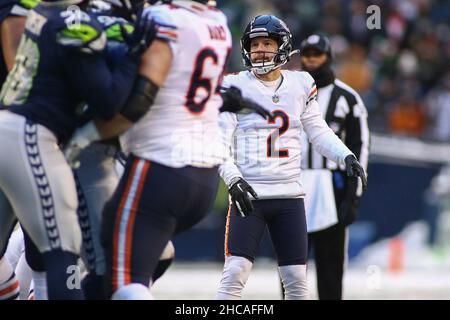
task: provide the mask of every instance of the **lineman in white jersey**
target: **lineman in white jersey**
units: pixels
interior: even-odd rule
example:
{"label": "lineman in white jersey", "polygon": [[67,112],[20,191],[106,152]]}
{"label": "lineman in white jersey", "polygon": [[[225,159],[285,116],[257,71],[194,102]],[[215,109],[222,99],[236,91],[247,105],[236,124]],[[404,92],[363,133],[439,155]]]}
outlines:
{"label": "lineman in white jersey", "polygon": [[[144,13],[149,17],[154,18],[158,26],[157,38],[144,55],[133,91],[126,105],[133,105],[132,111],[118,116],[111,121],[91,123],[78,131],[69,145],[67,154],[70,159],[72,151],[92,140],[108,138],[129,129],[121,138],[121,147],[129,155],[125,171],[111,201],[105,206],[102,230],[102,238],[107,258],[109,291],[114,299],[152,299],[147,287],[162,251],[173,234],[189,229],[205,215],[215,199],[218,183],[217,167],[226,156],[218,121],[219,110],[227,110],[219,90],[221,78],[231,47],[231,37],[224,14],[216,8],[206,5],[207,0],[194,1],[175,1],[150,7]],[[234,106],[237,111],[241,106]]]}
{"label": "lineman in white jersey", "polygon": [[[123,170],[122,164],[116,163],[117,149],[115,139],[104,142],[94,143],[80,153],[79,157],[81,166],[74,170],[74,176],[76,181],[79,204],[78,209],[78,216],[83,237],[82,256],[85,266],[89,272],[87,276],[83,278],[82,285],[86,300],[103,298],[102,277],[105,268],[103,250],[100,244],[100,228],[101,214],[104,204],[112,195],[119,182],[120,175]],[[126,50],[122,34],[108,31],[120,30],[118,25],[124,25],[129,28],[133,26],[131,22],[135,13],[142,9],[142,0],[99,0],[91,4],[89,11],[93,13],[104,27],[107,35],[109,48],[114,48],[123,45]],[[20,284],[20,300],[30,298],[28,293],[35,290],[37,300],[47,299],[47,290],[45,280],[45,273],[30,269],[25,258],[25,253],[20,251],[24,248],[24,236],[20,226],[11,236],[6,253],[7,259],[13,267]],[[164,251],[152,279],[152,283],[162,275],[171,262],[174,256],[173,244],[169,242]],[[21,10],[14,10],[25,17],[28,10],[17,0]],[[31,273],[33,273],[33,282],[30,287]],[[39,0],[33,0],[33,6],[38,4]],[[11,1],[12,6],[15,1]]]}
{"label": "lineman in white jersey", "polygon": [[[217,299],[236,299],[240,298],[254,261],[264,230],[268,228],[277,256],[280,275],[284,286],[286,299],[307,299],[309,295],[306,278],[307,234],[303,199],[305,195],[300,179],[301,144],[300,135],[305,131],[310,141],[321,154],[338,163],[344,163],[365,181],[365,173],[352,153],[337,137],[322,118],[316,99],[317,91],[313,78],[307,72],[281,71],[280,67],[287,62],[292,52],[291,34],[284,22],[272,15],[263,15],[255,18],[250,22],[244,32],[241,42],[245,66],[249,70],[225,77],[224,86],[231,85],[239,87],[245,97],[257,99],[266,109],[273,111],[274,120],[263,120],[251,114],[221,114],[222,128],[228,140],[232,155],[219,171],[229,188],[231,203],[227,219],[225,239],[225,262],[222,279],[217,292]],[[251,201],[248,193],[257,200]]]}
{"label": "lineman in white jersey", "polygon": [[[87,300],[94,299],[103,299],[102,277],[105,272],[105,261],[103,249],[100,243],[100,236],[101,216],[104,205],[111,197],[119,182],[123,169],[124,160],[120,159],[118,140],[114,138],[106,141],[100,141],[92,144],[81,152],[79,158],[80,165],[74,172],[77,187],[79,203],[78,212],[83,239],[82,252],[83,261],[89,273],[83,279],[82,286]],[[120,46],[125,47],[123,37],[115,32],[119,27],[132,28],[132,23],[136,18],[137,13],[141,13],[144,5],[143,0],[105,0],[91,3],[91,10],[103,26],[107,35],[109,50],[116,50]],[[152,283],[161,276],[171,263],[174,256],[173,242],[169,242],[165,249],[162,257],[152,278]]]}

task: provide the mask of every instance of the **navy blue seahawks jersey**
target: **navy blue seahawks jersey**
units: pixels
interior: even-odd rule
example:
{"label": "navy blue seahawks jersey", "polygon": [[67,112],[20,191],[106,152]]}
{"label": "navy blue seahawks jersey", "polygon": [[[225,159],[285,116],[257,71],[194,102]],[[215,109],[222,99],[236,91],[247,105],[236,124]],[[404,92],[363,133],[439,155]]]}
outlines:
{"label": "navy blue seahawks jersey", "polygon": [[[0,47],[0,86],[2,86],[5,80],[8,73],[5,61],[4,60],[3,52]],[[1,26],[1,22],[0,24]]]}
{"label": "navy blue seahawks jersey", "polygon": [[3,20],[9,16],[12,8],[14,6],[15,0],[6,0],[1,2],[0,3],[0,23],[4,21]]}
{"label": "navy blue seahawks jersey", "polygon": [[100,1],[92,1],[91,6],[89,11],[94,15],[102,26],[106,34],[108,41],[108,45],[113,45],[125,42],[124,41],[121,30],[121,27],[125,28],[130,34],[133,30],[133,24],[118,14],[114,8],[107,4]]}
{"label": "navy blue seahawks jersey", "polygon": [[106,36],[97,20],[91,15],[83,11],[68,11],[67,7],[57,2],[47,2],[39,5],[29,13],[25,31],[18,50],[14,67],[0,93],[0,106],[8,109],[48,128],[56,135],[60,142],[67,141],[79,123],[79,106],[87,103],[95,112],[94,116],[107,119],[115,115],[123,104],[130,90],[137,71],[138,62],[125,55],[118,65],[113,68],[107,65],[103,55],[106,42]]}
{"label": "navy blue seahawks jersey", "polygon": [[[108,10],[102,9],[103,10],[96,9],[94,10],[90,9],[89,13],[95,17],[102,27],[106,35],[107,39],[105,54],[105,59],[110,68],[114,68],[114,66],[120,63],[128,49],[124,41],[121,30],[121,26],[129,33],[133,32],[134,28],[133,24],[125,19],[114,14],[114,12],[109,6]],[[94,112],[88,105],[84,110],[79,120],[81,125],[93,117]]]}
{"label": "navy blue seahawks jersey", "polygon": [[[39,0],[2,0],[0,3],[0,26],[7,17],[14,16],[25,17],[30,9],[34,8],[38,4]],[[4,60],[3,51],[0,47],[0,88],[6,79],[7,74],[8,74],[6,65]]]}
{"label": "navy blue seahawks jersey", "polygon": [[91,12],[96,18],[97,20],[102,26],[107,38],[107,53],[106,57],[113,65],[117,59],[120,59],[127,47],[124,42],[124,40],[121,29],[123,28],[129,33],[133,33],[134,28],[133,24],[127,20],[119,16],[115,15],[114,10],[104,11],[100,11],[99,10]]}
{"label": "navy blue seahawks jersey", "polygon": [[11,16],[23,16],[23,17],[27,16],[29,10],[35,8],[41,0],[2,0],[0,3],[0,22],[2,22],[6,17]]}

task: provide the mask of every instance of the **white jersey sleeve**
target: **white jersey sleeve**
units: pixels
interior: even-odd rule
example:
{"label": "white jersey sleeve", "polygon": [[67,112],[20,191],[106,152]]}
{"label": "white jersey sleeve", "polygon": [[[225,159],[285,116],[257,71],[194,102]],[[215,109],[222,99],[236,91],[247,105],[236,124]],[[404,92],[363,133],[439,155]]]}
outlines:
{"label": "white jersey sleeve", "polygon": [[[219,117],[219,123],[222,135],[224,145],[227,151],[226,158],[223,164],[219,168],[219,173],[222,178],[229,188],[231,183],[235,178],[241,177],[240,178],[244,177],[235,163],[234,158],[234,150],[233,146],[234,136],[237,125],[237,118],[236,114],[228,112],[222,112]],[[223,88],[229,88],[230,86],[227,76],[223,78],[222,85]]]}
{"label": "white jersey sleeve", "polygon": [[178,46],[177,45],[178,43],[179,31],[182,27],[180,19],[177,21],[170,13],[166,6],[151,6],[143,13],[147,19],[153,19],[156,25],[156,39],[162,40],[168,42],[172,49],[172,50],[176,50]]}
{"label": "white jersey sleeve", "polygon": [[334,161],[339,164],[343,164],[346,156],[353,154],[338,137],[329,127],[323,118],[317,101],[317,88],[313,79],[309,73],[305,72],[299,72],[298,74],[304,84],[304,89],[307,97],[306,106],[300,118],[304,129],[310,141],[318,152],[325,157]]}
{"label": "white jersey sleeve", "polygon": [[222,178],[229,188],[231,183],[235,178],[241,177],[239,178],[243,177],[239,169],[236,165],[234,159],[234,151],[233,147],[234,137],[234,133],[236,129],[237,123],[237,118],[235,114],[228,112],[224,112],[220,114],[219,120],[219,124],[222,132],[224,144],[226,147],[227,153],[226,158],[224,162],[219,168],[219,173]]}

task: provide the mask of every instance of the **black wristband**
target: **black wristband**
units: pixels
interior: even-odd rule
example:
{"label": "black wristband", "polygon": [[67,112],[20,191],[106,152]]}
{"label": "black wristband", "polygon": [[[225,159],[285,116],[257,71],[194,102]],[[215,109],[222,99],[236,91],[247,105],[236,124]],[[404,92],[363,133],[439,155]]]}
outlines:
{"label": "black wristband", "polygon": [[157,94],[159,90],[159,86],[149,79],[141,75],[137,75],[133,86],[130,94],[125,104],[119,113],[132,122],[135,123],[145,115],[153,104]]}

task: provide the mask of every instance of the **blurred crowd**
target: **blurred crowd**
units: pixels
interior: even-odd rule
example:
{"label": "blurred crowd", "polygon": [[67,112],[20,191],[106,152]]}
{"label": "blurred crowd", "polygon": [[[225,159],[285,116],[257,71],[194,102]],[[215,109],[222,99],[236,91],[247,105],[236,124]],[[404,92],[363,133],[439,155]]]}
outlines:
{"label": "blurred crowd", "polygon": [[[450,1],[443,0],[312,0],[221,0],[217,4],[227,15],[234,40],[234,47],[230,71],[242,70],[239,40],[243,30],[251,18],[259,14],[273,13],[283,19],[289,27],[293,35],[294,48],[298,48],[302,40],[312,33],[322,33],[330,38],[334,52],[334,66],[338,77],[358,91],[364,100],[369,113],[369,122],[371,131],[418,137],[424,139],[450,143]],[[380,8],[380,28],[368,29],[367,21],[376,11],[367,12],[367,8],[373,4]],[[293,58],[287,68],[300,69],[298,57]]]}

